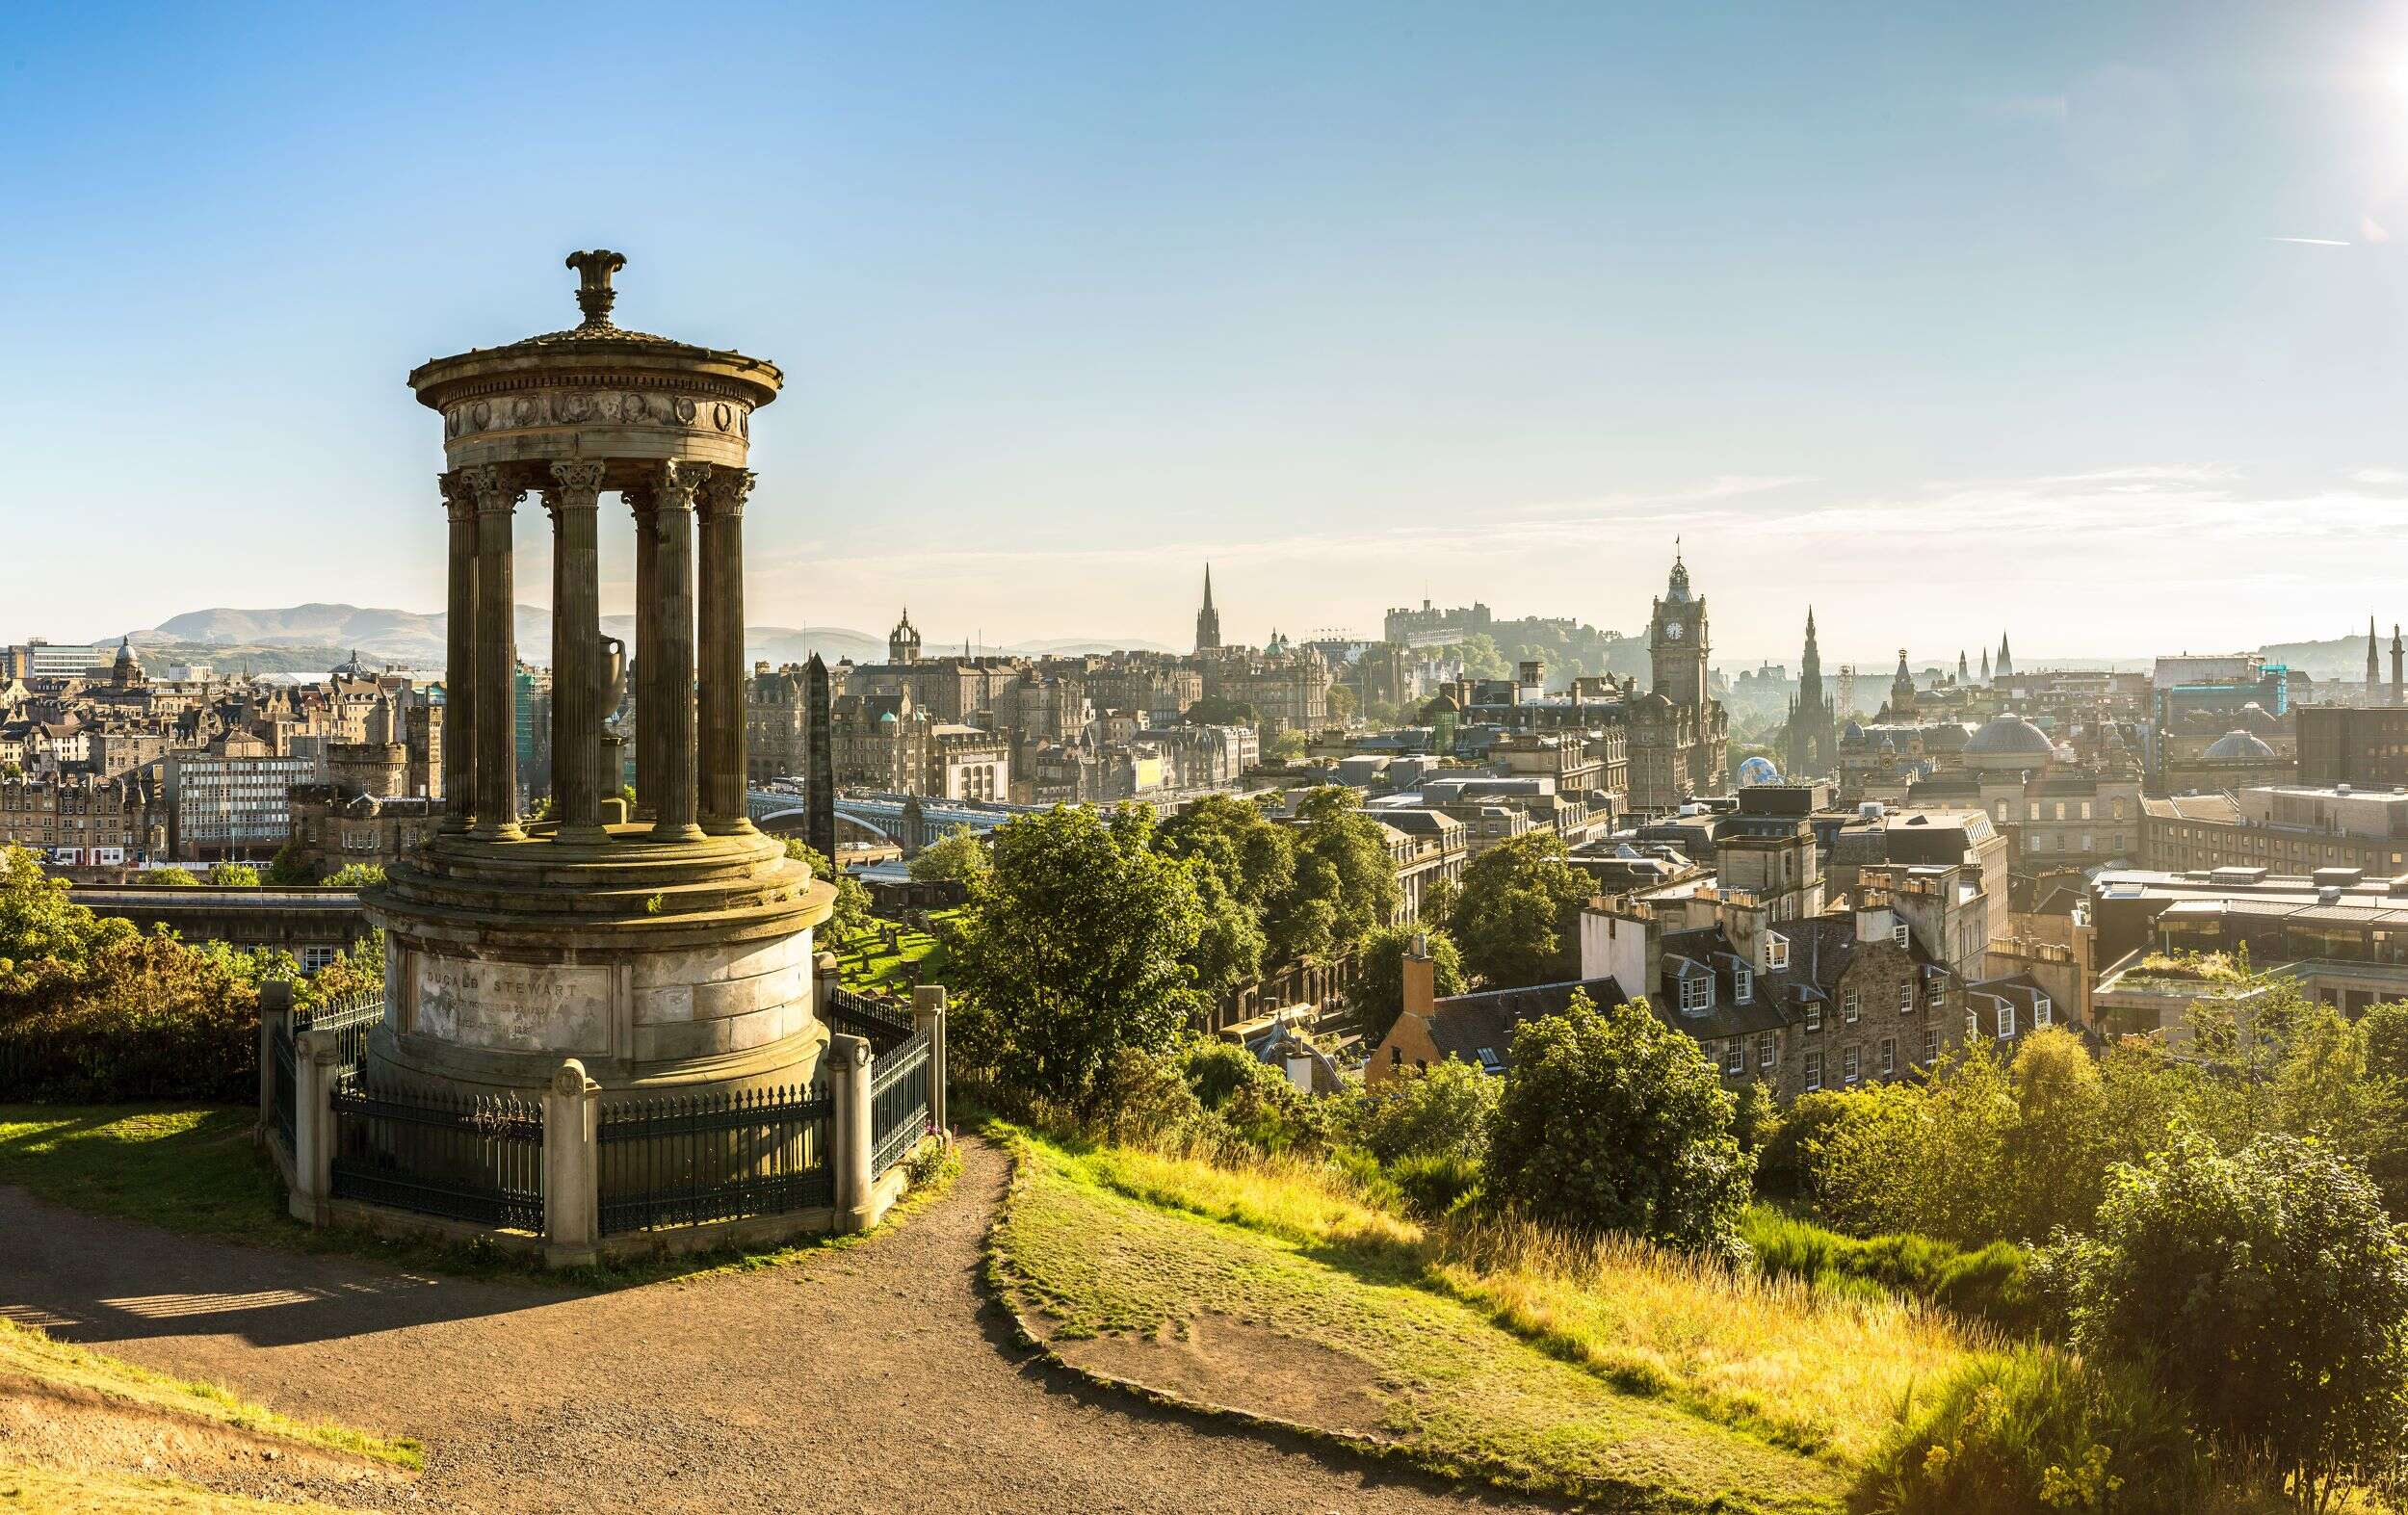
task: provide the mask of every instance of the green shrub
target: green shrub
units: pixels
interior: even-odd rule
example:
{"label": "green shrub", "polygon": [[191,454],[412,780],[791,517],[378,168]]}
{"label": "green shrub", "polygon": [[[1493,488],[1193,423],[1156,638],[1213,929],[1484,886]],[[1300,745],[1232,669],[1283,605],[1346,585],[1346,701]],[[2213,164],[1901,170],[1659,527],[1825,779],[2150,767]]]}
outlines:
{"label": "green shrub", "polygon": [[1577,990],[1565,1013],[1526,1020],[1514,1032],[1511,1064],[1491,1128],[1486,1183],[1488,1197],[1545,1226],[1584,1233],[1618,1232],[1685,1250],[1733,1254],[1750,1190],[1753,1162],[1730,1135],[1735,1104],[1690,1036],[1662,1025],[1642,1001],[1600,1010]]}
{"label": "green shrub", "polygon": [[1858,1240],[1758,1205],[1747,1213],[1741,1233],[1754,1254],[1758,1267],[1769,1276],[1798,1278],[1824,1290],[1843,1291],[1860,1283],[1916,1296],[1962,1317],[1983,1320],[2012,1333],[2038,1330],[2047,1316],[2024,1250],[2004,1241],[1971,1250],[1930,1238],[1898,1233]]}
{"label": "green shrub", "polygon": [[1779,1198],[1808,1199],[1811,1175],[1810,1144],[1844,1118],[1849,1096],[1836,1089],[1802,1093],[1781,1111],[1757,1155],[1756,1187],[1761,1193]]}
{"label": "green shrub", "polygon": [[1428,1069],[1405,1069],[1368,1091],[1347,1111],[1350,1136],[1387,1164],[1416,1157],[1475,1159],[1484,1153],[1502,1084],[1467,1062],[1449,1058]]}
{"label": "green shrub", "polygon": [[2078,1511],[2092,1515],[2187,1515],[2210,1500],[2211,1473],[2178,1409],[2137,1370],[2070,1357],[2047,1348],[2027,1348],[2007,1356],[1979,1358],[1945,1383],[1920,1416],[1909,1406],[1898,1429],[1871,1455],[1850,1499],[1850,1508],[1866,1515],[2028,1515],[2041,1511]]}
{"label": "green shrub", "polygon": [[0,997],[0,1060],[12,1095],[22,1098],[95,1102],[178,1099],[234,1103],[257,1100],[257,991],[233,954],[196,952],[166,934],[105,943],[79,966],[47,958],[18,990]]}
{"label": "green shrub", "polygon": [[1424,1154],[1405,1157],[1388,1168],[1388,1177],[1401,1196],[1406,1212],[1420,1218],[1434,1218],[1445,1215],[1479,1192],[1483,1167],[1478,1159],[1455,1154]]}

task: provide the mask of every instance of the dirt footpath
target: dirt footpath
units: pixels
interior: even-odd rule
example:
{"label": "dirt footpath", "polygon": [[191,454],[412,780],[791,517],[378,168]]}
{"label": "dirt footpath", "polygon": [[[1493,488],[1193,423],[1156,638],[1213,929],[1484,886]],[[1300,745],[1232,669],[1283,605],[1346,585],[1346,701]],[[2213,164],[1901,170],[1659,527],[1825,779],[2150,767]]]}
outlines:
{"label": "dirt footpath", "polygon": [[1455,1495],[1417,1475],[1143,1407],[1069,1380],[1025,1353],[979,1283],[982,1237],[1006,1179],[1003,1155],[972,1140],[955,1191],[868,1246],[820,1253],[794,1267],[595,1294],[396,1273],[352,1261],[211,1244],[54,1208],[0,1188],[0,1313],[158,1370],[213,1380],[296,1416],[328,1418],[424,1441],[429,1460],[411,1507],[508,1511],[941,1510],[946,1511],[1417,1511],[1525,1505]]}

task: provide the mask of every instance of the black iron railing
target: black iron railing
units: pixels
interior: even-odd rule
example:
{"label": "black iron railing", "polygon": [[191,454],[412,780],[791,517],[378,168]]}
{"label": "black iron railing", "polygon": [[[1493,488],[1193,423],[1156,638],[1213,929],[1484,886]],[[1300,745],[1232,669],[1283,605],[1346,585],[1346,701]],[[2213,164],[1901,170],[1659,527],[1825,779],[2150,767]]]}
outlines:
{"label": "black iron railing", "polygon": [[415,1091],[376,1089],[347,1079],[330,1094],[335,1144],[331,1166],[333,1196],[482,1224],[541,1232],[544,1224],[542,1111],[539,1104],[506,1096],[457,1097]]}
{"label": "black iron railing", "polygon": [[833,987],[829,999],[829,1022],[834,1031],[866,1038],[880,1058],[913,1034],[914,1021],[908,1004]]}
{"label": "black iron railing", "polygon": [[288,1155],[295,1153],[296,1091],[296,1045],[294,1032],[289,1018],[273,1027],[271,1034],[271,1083],[276,1129]]}
{"label": "black iron railing", "polygon": [[889,1051],[879,1053],[873,1066],[871,1089],[873,1140],[871,1173],[874,1177],[884,1174],[928,1132],[932,1106],[930,1095],[931,1058],[930,1039],[924,1029]]}
{"label": "black iron railing", "polygon": [[296,1007],[289,1015],[293,1035],[313,1031],[339,1036],[338,1067],[356,1074],[364,1067],[367,1040],[372,1030],[383,1020],[385,1001],[381,987],[308,1007]]}
{"label": "black iron railing", "polygon": [[808,1086],[637,1101],[605,1108],[597,1121],[599,1229],[605,1235],[712,1222],[833,1205],[833,1097],[824,1083]]}

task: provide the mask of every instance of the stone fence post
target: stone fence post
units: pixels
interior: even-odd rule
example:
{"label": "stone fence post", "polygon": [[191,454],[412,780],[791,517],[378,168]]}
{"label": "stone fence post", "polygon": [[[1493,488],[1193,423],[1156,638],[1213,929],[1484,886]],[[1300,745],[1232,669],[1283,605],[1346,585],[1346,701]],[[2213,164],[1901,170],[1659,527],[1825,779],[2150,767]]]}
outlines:
{"label": "stone fence post", "polygon": [[276,1125],[275,1046],[277,1032],[289,1026],[292,1012],[292,985],[289,980],[269,980],[258,986],[259,1137],[264,1144],[273,1139]]}
{"label": "stone fence post", "polygon": [[929,1043],[929,1088],[930,1128],[943,1138],[950,1140],[950,1128],[947,1115],[947,1082],[946,1032],[947,990],[941,984],[917,987],[913,995],[913,1013],[916,1032],[927,1032]]}
{"label": "stone fence post", "polygon": [[812,965],[813,1010],[815,1017],[824,1024],[829,1024],[832,995],[839,986],[841,964],[836,953],[824,950],[815,953]]}
{"label": "stone fence post", "polygon": [[581,1061],[570,1058],[562,1062],[542,1095],[545,1261],[551,1267],[588,1266],[598,1261],[598,1100],[600,1085],[589,1078]]}
{"label": "stone fence post", "polygon": [[293,1187],[288,1200],[291,1215],[314,1226],[325,1226],[330,1222],[331,1167],[336,1142],[336,1126],[329,1100],[342,1075],[340,1033],[313,1031],[301,1033],[296,1048]]}
{"label": "stone fence post", "polygon": [[874,1112],[871,1097],[875,1054],[867,1038],[839,1032],[831,1037],[827,1057],[834,1106],[833,1176],[837,1229],[848,1232],[866,1231],[872,1222]]}

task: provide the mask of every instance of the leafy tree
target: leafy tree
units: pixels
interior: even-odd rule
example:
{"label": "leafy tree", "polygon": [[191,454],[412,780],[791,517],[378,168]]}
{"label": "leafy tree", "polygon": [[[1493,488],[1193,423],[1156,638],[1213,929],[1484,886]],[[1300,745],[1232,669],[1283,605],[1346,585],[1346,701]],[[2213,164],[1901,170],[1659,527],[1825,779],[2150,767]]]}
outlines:
{"label": "leafy tree", "polygon": [[989,1071],[1007,1097],[1049,1101],[1083,1114],[1094,1110],[1101,1074],[1123,1049],[1165,1050],[1197,1005],[1191,964],[1204,925],[1191,864],[1155,851],[1151,813],[1126,806],[1108,822],[1089,808],[1058,807],[1012,821],[995,832],[993,868],[973,884],[954,960],[963,1003],[955,1038],[967,1062]]}
{"label": "leafy tree", "polygon": [[1486,1166],[1489,1194],[1546,1223],[1573,1230],[1622,1232],[1688,1249],[1735,1253],[1740,1223],[1750,1195],[1753,1162],[1732,1136],[1734,1103],[1693,1039],[1662,1024],[1642,1001],[1600,1010],[1578,990],[1565,1013],[1527,1020],[1517,1031],[1492,1131]]}
{"label": "leafy tree", "polygon": [[2007,1131],[2003,1168],[2015,1187],[2016,1212],[2009,1229],[2024,1237],[2046,1237],[2058,1228],[2078,1230],[2088,1226],[2103,1195],[2107,1161],[2103,1083],[2096,1063],[2076,1034],[2054,1026],[2029,1032],[2008,1069],[2016,1117]]}
{"label": "leafy tree", "polygon": [[851,875],[833,867],[826,858],[799,838],[787,838],[783,845],[786,857],[808,865],[815,879],[832,882],[836,891],[833,912],[827,925],[827,934],[840,941],[867,928],[873,919],[871,900],[866,886]]}
{"label": "leafy tree", "polygon": [[257,869],[248,864],[227,861],[215,864],[208,871],[205,881],[214,886],[236,887],[259,887],[262,879]]}
{"label": "leafy tree", "polygon": [[1250,703],[1215,696],[1199,699],[1189,707],[1182,718],[1187,723],[1199,725],[1253,726],[1258,723],[1258,713]]}
{"label": "leafy tree", "polygon": [[2408,1106],[2396,1082],[2370,1070],[2369,1032],[2362,1024],[2351,1024],[2333,1006],[2317,1005],[2305,1011],[2294,1025],[2275,1081],[2277,1120],[2280,1130],[2320,1141],[2367,1169],[2382,1190],[2390,1213],[2408,1217]]}
{"label": "leafy tree", "polygon": [[1594,892],[1585,875],[1570,866],[1565,846],[1552,831],[1531,831],[1500,843],[1479,855],[1466,869],[1448,923],[1462,947],[1468,969],[1491,986],[1513,986],[1568,980],[1577,971],[1580,910]]}
{"label": "leafy tree", "polygon": [[46,962],[71,973],[80,972],[96,950],[132,939],[137,933],[129,922],[102,917],[72,901],[66,880],[46,874],[35,852],[19,846],[0,847],[0,993],[12,992]]}
{"label": "leafy tree", "polygon": [[1463,665],[1465,676],[1472,678],[1501,679],[1508,676],[1510,671],[1493,638],[1484,633],[1472,633],[1451,649]]}
{"label": "leafy tree", "polygon": [[288,841],[276,852],[266,877],[266,883],[282,887],[300,887],[311,885],[317,881],[315,870],[303,860],[301,850],[298,844]]}
{"label": "leafy tree", "polygon": [[358,888],[382,884],[385,880],[385,870],[380,864],[353,863],[345,866],[327,877],[324,882],[327,887]]}
{"label": "leafy tree", "polygon": [[1327,692],[1327,711],[1330,720],[1344,725],[1356,714],[1359,702],[1355,691],[1343,685],[1333,685]]}
{"label": "leafy tree", "polygon": [[1288,764],[1302,762],[1308,757],[1309,745],[1307,737],[1301,730],[1291,728],[1278,732],[1264,748],[1263,756],[1268,760]]}
{"label": "leafy tree", "polygon": [[2368,1010],[2359,1023],[2365,1036],[2367,1068],[2371,1075],[2408,1084],[2408,1002],[2391,1002],[2377,1005]]}
{"label": "leafy tree", "polygon": [[1356,978],[1348,992],[1348,1003],[1366,1046],[1376,1046],[1388,1033],[1402,1009],[1402,961],[1417,935],[1425,936],[1432,963],[1435,995],[1442,997],[1464,993],[1466,982],[1456,944],[1444,931],[1396,925],[1374,930],[1358,955]]}
{"label": "leafy tree", "polygon": [[2408,1427],[2408,1251],[2365,1173],[2325,1147],[2279,1133],[2262,1136],[2229,1158],[2200,1133],[2185,1130],[2150,1163],[2116,1168],[2092,1235],[2053,1250],[2046,1268],[2070,1296],[2074,1343],[2085,1351],[2145,1364],[2163,1387],[2187,1399],[2227,1448],[2270,1461],[2301,1504],[2322,1509],[2345,1479],[2395,1468]]}
{"label": "leafy tree", "polygon": [[1191,963],[1196,991],[1207,1000],[1220,1000],[1259,979],[1268,943],[1257,914],[1232,894],[1221,875],[1199,862],[1188,865],[1196,890],[1202,927]]}
{"label": "leafy tree", "polygon": [[1351,1137],[1384,1163],[1393,1164],[1411,1158],[1481,1158],[1488,1149],[1491,1123],[1498,1105],[1502,1082],[1466,1062],[1449,1058],[1426,1069],[1407,1068],[1366,1092],[1350,1113]]}
{"label": "leafy tree", "polygon": [[1971,1246],[2021,1232],[2016,1194],[2007,1164],[2007,1143],[2020,1115],[2006,1071],[1987,1045],[1977,1042],[1963,1053],[1942,1059],[1922,1084],[1872,1084],[1845,1094],[1839,1117],[1808,1143],[1809,1184],[1821,1214],[1836,1226],[1864,1233],[1914,1232]]}
{"label": "leafy tree", "polygon": [[1309,791],[1298,803],[1296,874],[1286,915],[1296,917],[1300,935],[1320,937],[1319,942],[1296,941],[1299,955],[1342,956],[1358,949],[1374,929],[1393,921],[1402,899],[1382,828],[1362,811],[1354,792],[1339,786],[1324,786]]}
{"label": "leafy tree", "polygon": [[1424,885],[1420,920],[1434,926],[1452,930],[1453,914],[1460,900],[1461,886],[1458,877],[1441,876],[1429,880]]}
{"label": "leafy tree", "polygon": [[1778,1132],[1780,1125],[1779,1111],[1769,1086],[1759,1079],[1751,1080],[1736,1092],[1731,1134],[1741,1150],[1759,1159]]}
{"label": "leafy tree", "polygon": [[908,869],[911,879],[918,882],[955,881],[965,884],[986,870],[988,863],[984,844],[967,824],[957,824],[912,859]]}
{"label": "leafy tree", "polygon": [[145,871],[142,876],[142,881],[150,884],[172,887],[198,887],[200,879],[188,869],[178,865],[170,865]]}

